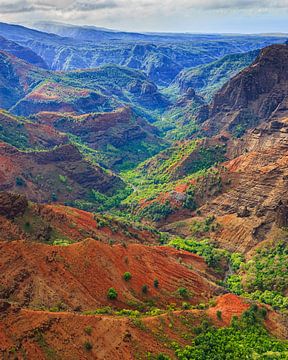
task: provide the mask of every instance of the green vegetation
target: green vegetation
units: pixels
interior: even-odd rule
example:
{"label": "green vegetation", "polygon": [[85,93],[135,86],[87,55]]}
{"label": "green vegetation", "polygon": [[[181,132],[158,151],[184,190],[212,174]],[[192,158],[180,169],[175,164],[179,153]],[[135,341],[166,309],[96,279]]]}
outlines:
{"label": "green vegetation", "polygon": [[222,311],[218,310],[217,309],[216,315],[219,320],[222,320]]}
{"label": "green vegetation", "polygon": [[86,326],[84,329],[84,331],[87,335],[91,335],[93,330],[92,326]]}
{"label": "green vegetation", "polygon": [[214,269],[221,272],[223,269],[221,263],[223,259],[229,260],[229,253],[222,249],[217,248],[209,239],[205,239],[200,241],[196,241],[195,239],[187,239],[175,238],[167,244],[176,248],[177,249],[185,250],[199,255],[203,257],[207,264]]}
{"label": "green vegetation", "polygon": [[155,201],[156,202],[153,202],[149,205],[140,210],[137,215],[139,219],[145,218],[152,221],[156,222],[162,220],[160,219],[164,219],[173,212],[172,208],[168,200],[164,203],[159,203]]}
{"label": "green vegetation", "polygon": [[191,345],[181,349],[179,346],[176,350],[176,355],[179,360],[196,360],[201,359],[206,360],[251,359],[286,359],[288,355],[288,343],[276,339],[269,335],[262,325],[263,314],[257,307],[253,306],[243,314],[240,320],[234,318],[230,326],[225,328],[216,328],[209,326],[202,327],[199,334],[193,341]]}
{"label": "green vegetation", "polygon": [[27,185],[26,184],[25,180],[21,177],[16,177],[16,178],[15,182],[16,186],[22,187]]}
{"label": "green vegetation", "polygon": [[217,230],[219,226],[218,224],[214,222],[215,220],[216,219],[212,216],[210,216],[208,217],[202,221],[193,220],[195,221],[193,221],[191,226],[190,229],[193,236],[200,237],[205,236],[205,234],[210,232],[211,231],[215,231]]}
{"label": "green vegetation", "polygon": [[107,293],[107,295],[108,299],[113,300],[117,299],[118,295],[117,291],[113,288],[110,288]]}
{"label": "green vegetation", "polygon": [[177,292],[183,299],[187,299],[191,297],[191,294],[188,289],[184,287],[179,287],[181,288],[178,288]]}
{"label": "green vegetation", "polygon": [[229,290],[236,294],[245,296],[272,306],[276,310],[281,310],[283,311],[288,309],[288,297],[285,295],[288,288],[288,246],[286,241],[279,241],[273,244],[267,244],[262,246],[257,250],[255,255],[246,264],[243,258],[235,255],[230,257],[233,258],[232,269],[237,272],[229,276],[226,280],[226,285]]}
{"label": "green vegetation", "polygon": [[93,346],[89,341],[85,341],[83,345],[85,350],[90,351],[92,350]]}
{"label": "green vegetation", "polygon": [[123,274],[123,278],[125,281],[129,281],[132,277],[131,273],[130,272],[126,272]]}
{"label": "green vegetation", "polygon": [[218,60],[186,70],[183,70],[179,76],[178,75],[180,85],[185,88],[189,86],[196,90],[196,92],[204,96],[207,100],[211,100],[212,96],[231,78],[253,62],[259,52],[258,50],[245,53],[227,55]]}
{"label": "green vegetation", "polygon": [[158,288],[159,286],[159,282],[157,278],[155,278],[153,282],[154,288]]}
{"label": "green vegetation", "polygon": [[54,240],[52,244],[52,245],[61,246],[69,246],[72,242],[70,240],[66,239],[56,239],[58,240]]}
{"label": "green vegetation", "polygon": [[143,294],[147,294],[148,292],[148,287],[145,283],[142,287],[142,292]]}
{"label": "green vegetation", "polygon": [[[225,147],[218,145],[211,147],[205,147],[203,140],[191,140],[179,143],[163,151],[154,157],[141,164],[135,169],[121,173],[122,178],[133,187],[134,192],[121,202],[126,213],[132,213],[137,220],[146,219],[157,222],[165,218],[171,214],[178,208],[184,207],[192,210],[196,210],[197,204],[195,200],[195,195],[204,191],[208,192],[212,189],[219,191],[221,190],[221,180],[216,169],[212,167],[219,162],[224,160]],[[175,192],[175,188],[182,185],[186,185],[186,190],[178,195]],[[206,180],[210,185],[207,190],[202,188]],[[172,201],[173,196],[177,196],[177,201]]]}

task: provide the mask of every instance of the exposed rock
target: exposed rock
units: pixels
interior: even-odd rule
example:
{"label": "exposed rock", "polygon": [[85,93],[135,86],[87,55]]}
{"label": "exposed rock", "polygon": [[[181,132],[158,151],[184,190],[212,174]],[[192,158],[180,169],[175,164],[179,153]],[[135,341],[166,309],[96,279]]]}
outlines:
{"label": "exposed rock", "polygon": [[284,202],[281,201],[283,200],[280,200],[277,206],[276,213],[276,224],[280,227],[288,227],[288,204],[287,200]]}
{"label": "exposed rock", "polygon": [[248,206],[240,206],[238,211],[237,214],[240,217],[249,217],[250,213],[250,212],[247,207]]}

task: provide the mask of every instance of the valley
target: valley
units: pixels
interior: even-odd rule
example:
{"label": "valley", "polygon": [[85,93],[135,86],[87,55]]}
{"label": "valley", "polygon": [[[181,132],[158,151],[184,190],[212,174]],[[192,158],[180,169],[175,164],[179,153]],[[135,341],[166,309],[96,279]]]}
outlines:
{"label": "valley", "polygon": [[288,355],[288,150],[288,46],[284,35],[230,35],[147,33],[124,32],[100,28],[37,21],[32,27],[0,23],[0,355],[5,359],[97,359],[101,360],[286,359]]}

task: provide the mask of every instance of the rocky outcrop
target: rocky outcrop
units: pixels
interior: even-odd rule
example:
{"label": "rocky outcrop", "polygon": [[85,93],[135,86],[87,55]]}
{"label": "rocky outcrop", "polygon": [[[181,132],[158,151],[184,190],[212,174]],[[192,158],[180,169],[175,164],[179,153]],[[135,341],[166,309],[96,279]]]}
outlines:
{"label": "rocky outcrop", "polygon": [[288,226],[288,204],[286,200],[284,204],[282,200],[280,200],[277,207],[276,212],[276,225],[280,227],[281,228],[287,228]]}
{"label": "rocky outcrop", "polygon": [[220,131],[226,130],[236,136],[240,136],[244,133],[246,129],[253,128],[262,122],[267,120],[274,112],[279,110],[287,100],[288,94],[287,86],[288,76],[288,45],[273,45],[262,50],[253,64],[241,72],[229,81],[215,96],[210,107],[209,118],[203,125],[206,133],[212,135]]}

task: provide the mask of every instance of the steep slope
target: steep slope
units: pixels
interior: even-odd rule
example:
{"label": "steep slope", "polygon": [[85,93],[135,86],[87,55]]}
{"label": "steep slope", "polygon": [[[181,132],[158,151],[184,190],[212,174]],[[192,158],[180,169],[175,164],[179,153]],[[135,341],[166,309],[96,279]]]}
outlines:
{"label": "steep slope", "polygon": [[13,193],[5,192],[0,192],[0,241],[6,241],[21,240],[42,242],[50,244],[60,244],[65,245],[83,240],[87,238],[91,238],[111,245],[115,243],[124,244],[134,243],[149,244],[158,244],[161,240],[161,234],[153,229],[144,226],[140,224],[131,223],[108,215],[97,215],[74,208],[65,206],[59,204],[47,205],[43,205],[29,202],[25,196]]}
{"label": "steep slope", "polygon": [[123,169],[133,166],[151,156],[164,147],[165,143],[159,136],[159,131],[134,112],[128,107],[124,107],[110,113],[92,113],[78,116],[69,114],[42,112],[31,118],[31,119],[39,124],[44,124],[47,126],[52,126],[59,131],[72,135],[83,144],[94,150],[98,150],[94,154],[94,158],[100,163],[109,168]]}
{"label": "steep slope", "polygon": [[[220,289],[213,283],[216,279],[203,260],[196,255],[185,252],[180,252],[172,248],[158,247],[146,247],[142,245],[132,244],[126,246],[105,244],[91,239],[69,246],[50,246],[41,244],[24,242],[4,242],[0,244],[1,252],[1,273],[3,274],[1,292],[1,298],[15,302],[23,306],[29,306],[48,309],[61,303],[63,309],[72,309],[93,310],[106,305],[132,308],[149,300],[154,300],[155,304],[164,306],[170,302],[182,303],[183,299],[178,292],[179,287],[185,287],[191,296],[187,295],[187,301],[194,304],[207,300]],[[112,287],[118,292],[118,298],[108,298],[108,291]],[[128,281],[123,280],[123,274],[128,271],[131,273],[132,278]],[[157,277],[160,286],[154,288],[153,283]],[[147,291],[142,288],[145,283],[147,287]],[[67,286],[63,288],[63,280]]]}
{"label": "steep slope", "polygon": [[180,92],[183,93],[187,91],[191,87],[198,93],[209,99],[230,79],[253,62],[260,52],[256,50],[246,53],[227,55],[220,59],[214,62],[194,68],[182,70],[175,80],[173,85],[178,87]]}
{"label": "steep slope", "polygon": [[8,109],[16,103],[30,91],[34,87],[40,82],[45,79],[48,74],[48,72],[35,67],[28,63],[5,52],[0,51],[0,108]]}
{"label": "steep slope", "polygon": [[46,69],[48,68],[47,64],[45,63],[43,59],[29,48],[28,47],[24,47],[12,41],[8,40],[1,36],[0,37],[0,50],[4,51],[13,55],[33,65],[41,68]]}
{"label": "steep slope", "polygon": [[57,131],[51,126],[44,124],[35,124],[27,119],[18,117],[12,115],[6,111],[0,109],[0,140],[18,148],[22,150],[33,149],[46,149],[68,143],[68,139],[66,135]]}
{"label": "steep slope", "polygon": [[246,129],[254,127],[262,121],[267,120],[287,99],[288,63],[288,45],[275,45],[263,49],[258,57],[252,65],[241,72],[228,82],[215,96],[212,102],[209,115],[209,120],[203,124],[203,129],[209,134],[214,134],[220,131],[227,131],[237,136],[241,136]]}
{"label": "steep slope", "polygon": [[[216,232],[207,232],[206,236],[214,238],[221,246],[233,251],[246,253],[257,246],[261,242],[268,239],[287,239],[287,198],[286,193],[287,184],[288,104],[287,100],[288,64],[288,45],[278,45],[264,49],[255,63],[246,69],[226,84],[220,92],[215,96],[211,109],[212,116],[203,125],[209,134],[222,131],[221,139],[226,143],[226,155],[229,161],[222,163],[218,168],[219,176],[221,180],[221,192],[197,210],[202,220],[206,217],[215,217],[219,226]],[[191,235],[194,220],[191,218],[181,222],[183,227],[178,227],[178,231],[185,235]],[[177,228],[177,224],[173,224],[165,228],[173,231]]]}
{"label": "steep slope", "polygon": [[20,151],[13,147],[5,143],[1,143],[0,148],[0,157],[1,161],[0,170],[0,189],[3,190],[15,191],[26,195],[31,200],[42,202],[53,201],[73,201],[88,198],[93,189],[102,193],[111,194],[117,190],[123,188],[124,184],[120,179],[104,170],[98,166],[92,164],[82,156],[75,146],[71,145],[64,145],[49,151],[35,152],[28,152]]}

